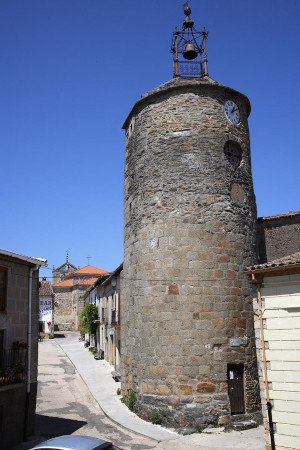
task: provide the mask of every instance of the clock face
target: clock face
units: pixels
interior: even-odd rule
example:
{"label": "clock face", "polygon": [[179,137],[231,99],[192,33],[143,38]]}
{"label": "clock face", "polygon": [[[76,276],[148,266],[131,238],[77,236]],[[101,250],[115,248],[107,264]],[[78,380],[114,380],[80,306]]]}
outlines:
{"label": "clock face", "polygon": [[224,105],[224,111],[225,115],[230,122],[234,124],[238,124],[240,121],[240,112],[238,107],[235,102],[234,102],[231,100],[227,100]]}

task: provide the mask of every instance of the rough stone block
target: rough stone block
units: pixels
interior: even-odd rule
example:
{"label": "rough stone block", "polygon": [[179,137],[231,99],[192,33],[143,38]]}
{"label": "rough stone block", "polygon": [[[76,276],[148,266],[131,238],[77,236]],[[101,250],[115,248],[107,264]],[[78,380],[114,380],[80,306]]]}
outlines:
{"label": "rough stone block", "polygon": [[216,390],[216,385],[212,383],[206,382],[200,382],[199,384],[198,382],[196,389],[198,393],[214,393]]}

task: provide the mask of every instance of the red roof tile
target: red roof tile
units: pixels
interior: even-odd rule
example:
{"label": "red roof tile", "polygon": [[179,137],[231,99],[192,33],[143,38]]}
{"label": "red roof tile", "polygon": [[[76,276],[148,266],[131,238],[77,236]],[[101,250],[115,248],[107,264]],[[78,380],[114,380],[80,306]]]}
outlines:
{"label": "red roof tile", "polygon": [[94,266],[88,265],[78,269],[70,274],[66,275],[66,277],[64,278],[68,279],[82,275],[96,275],[98,276],[108,274],[110,273],[105,270],[100,268],[98,268]]}
{"label": "red roof tile", "polygon": [[82,279],[78,278],[79,279],[74,280],[74,285],[91,285],[95,283],[98,279],[98,277],[89,277],[91,278],[86,278]]}
{"label": "red roof tile", "polygon": [[296,252],[296,253],[265,263],[248,267],[246,269],[247,272],[257,271],[266,269],[270,269],[284,267],[292,267],[296,265],[300,265],[300,252]]}
{"label": "red roof tile", "polygon": [[42,280],[40,284],[39,292],[39,296],[51,296],[54,294],[53,291],[52,286],[50,282],[45,280]]}
{"label": "red roof tile", "polygon": [[55,287],[69,287],[73,286],[73,282],[71,280],[63,279],[65,280],[55,282],[52,286]]}
{"label": "red roof tile", "polygon": [[258,221],[264,221],[269,220],[278,219],[286,217],[291,217],[295,216],[300,215],[300,211],[294,211],[286,213],[271,216],[259,217],[258,216]]}

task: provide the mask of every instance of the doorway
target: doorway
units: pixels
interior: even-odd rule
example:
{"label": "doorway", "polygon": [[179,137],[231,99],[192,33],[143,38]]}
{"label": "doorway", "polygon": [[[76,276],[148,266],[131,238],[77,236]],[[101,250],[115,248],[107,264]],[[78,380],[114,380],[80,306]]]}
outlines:
{"label": "doorway", "polygon": [[227,369],[228,393],[230,401],[231,413],[232,415],[239,414],[245,414],[244,395],[244,369],[243,364],[228,364]]}

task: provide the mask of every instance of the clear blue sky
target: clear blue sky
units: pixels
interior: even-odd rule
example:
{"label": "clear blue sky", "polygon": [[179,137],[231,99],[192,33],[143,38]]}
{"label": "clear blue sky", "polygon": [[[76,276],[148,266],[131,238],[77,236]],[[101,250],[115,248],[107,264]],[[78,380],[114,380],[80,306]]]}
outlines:
{"label": "clear blue sky", "polygon": [[[123,260],[123,184],[124,134],[120,127],[132,106],[143,93],[172,78],[172,64],[170,50],[171,35],[175,26],[182,26],[184,0],[117,0],[113,1],[91,0],[0,0],[0,35],[1,57],[0,81],[1,215],[1,240],[0,247],[27,255],[47,258],[50,267],[63,263],[67,249],[72,263],[82,266],[87,264],[86,256],[92,256],[90,263],[111,271]],[[211,77],[248,95],[252,104],[250,122],[253,174],[259,216],[276,214],[299,209],[300,187],[299,175],[300,89],[300,0],[192,0],[192,16],[198,29],[206,26],[209,32],[208,41],[209,72]]]}

